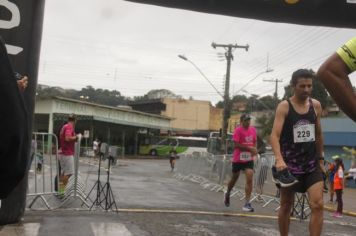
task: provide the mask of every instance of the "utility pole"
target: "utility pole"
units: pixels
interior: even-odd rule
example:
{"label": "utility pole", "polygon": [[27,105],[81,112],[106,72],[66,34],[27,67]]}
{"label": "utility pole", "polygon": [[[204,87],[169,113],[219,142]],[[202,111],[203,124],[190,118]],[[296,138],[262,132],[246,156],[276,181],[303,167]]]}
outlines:
{"label": "utility pole", "polygon": [[225,153],[227,153],[227,145],[226,138],[227,140],[228,119],[230,118],[230,114],[231,106],[229,94],[230,80],[230,76],[231,60],[233,60],[232,50],[237,48],[241,48],[246,50],[247,51],[248,51],[249,45],[243,46],[235,44],[217,44],[213,42],[211,46],[215,49],[219,47],[223,47],[227,50],[225,54],[225,55],[227,62],[227,67],[225,83],[224,102],[223,118],[222,129],[221,146],[221,150]]}
{"label": "utility pole", "polygon": [[283,80],[273,79],[269,80],[262,80],[265,82],[274,82],[275,84],[275,91],[274,96],[277,102],[278,98],[278,84],[279,82],[283,82]]}

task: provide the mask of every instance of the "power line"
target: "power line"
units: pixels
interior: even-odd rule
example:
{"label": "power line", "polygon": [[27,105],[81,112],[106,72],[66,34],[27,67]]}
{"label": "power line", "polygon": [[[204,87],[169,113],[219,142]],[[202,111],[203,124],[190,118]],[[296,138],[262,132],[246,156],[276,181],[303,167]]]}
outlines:
{"label": "power line", "polygon": [[271,79],[269,80],[262,80],[265,82],[271,82],[275,83],[275,91],[274,96],[277,101],[278,99],[278,83],[283,82],[283,80],[275,79]]}

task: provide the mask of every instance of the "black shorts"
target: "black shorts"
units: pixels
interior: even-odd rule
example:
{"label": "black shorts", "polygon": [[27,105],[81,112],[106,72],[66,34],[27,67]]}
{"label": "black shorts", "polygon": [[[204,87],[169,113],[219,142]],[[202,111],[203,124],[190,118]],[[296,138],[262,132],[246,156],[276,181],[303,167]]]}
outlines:
{"label": "black shorts", "polygon": [[296,175],[294,176],[298,179],[298,183],[292,186],[291,188],[296,192],[300,193],[304,193],[313,185],[318,182],[322,182],[323,180],[323,176],[321,171],[318,167],[315,171],[307,174],[300,175]]}
{"label": "black shorts", "polygon": [[250,161],[242,163],[236,162],[232,162],[232,172],[235,173],[241,170],[250,169],[252,169],[253,171],[254,165],[254,161]]}

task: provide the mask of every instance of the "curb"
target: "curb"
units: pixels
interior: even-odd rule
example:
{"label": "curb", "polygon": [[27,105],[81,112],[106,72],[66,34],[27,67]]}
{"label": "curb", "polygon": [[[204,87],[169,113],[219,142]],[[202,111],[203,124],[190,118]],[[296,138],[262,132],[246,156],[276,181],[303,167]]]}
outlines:
{"label": "curb", "polygon": [[[335,212],[335,207],[333,207],[324,203],[324,207],[323,205],[324,211],[332,212]],[[356,212],[351,211],[347,210],[343,210],[343,215],[352,216],[352,217],[356,217]],[[274,195],[270,193],[266,193],[266,195],[270,196],[274,196]]]}
{"label": "curb", "polygon": [[[343,213],[341,214],[349,216],[356,217],[356,212],[349,211],[347,210],[343,210]],[[329,212],[335,212],[335,211],[334,207],[332,207],[324,205],[324,210],[328,211]]]}

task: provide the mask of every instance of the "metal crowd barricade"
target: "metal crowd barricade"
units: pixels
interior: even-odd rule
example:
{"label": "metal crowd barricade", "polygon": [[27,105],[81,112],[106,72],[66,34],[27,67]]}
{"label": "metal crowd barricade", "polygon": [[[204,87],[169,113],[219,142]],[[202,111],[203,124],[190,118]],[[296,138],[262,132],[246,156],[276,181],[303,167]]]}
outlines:
{"label": "metal crowd barricade", "polygon": [[274,163],[274,156],[270,154],[261,154],[257,159],[255,162],[255,167],[254,172],[255,170],[254,179],[254,192],[252,195],[251,202],[256,201],[262,202],[264,207],[274,202],[278,204],[279,206],[279,199],[274,196],[270,196],[263,194],[263,190],[264,186],[268,179],[272,180],[271,179],[271,168]]}
{"label": "metal crowd barricade", "polygon": [[218,156],[205,152],[195,152],[191,154],[181,155],[180,159],[177,163],[176,168],[177,170],[174,176],[175,177],[182,180],[189,180],[193,182],[198,183],[205,189],[218,192],[224,188],[223,183],[226,177],[227,164],[232,156],[228,155],[222,155]]}
{"label": "metal crowd barricade", "polygon": [[[204,153],[197,153],[182,155],[176,166],[176,174],[173,176],[181,180],[187,180],[199,184],[203,188],[212,191],[221,192],[226,189],[226,185],[230,178],[232,173],[231,168],[231,163],[232,155],[214,155],[206,152]],[[255,165],[254,186],[250,202],[255,201],[262,204],[262,208],[274,203],[279,206],[280,202],[278,197],[264,194],[263,191],[264,184],[272,179],[271,174],[271,168],[274,162],[274,157],[272,153],[262,154],[260,159],[256,160]],[[239,180],[238,182],[231,192],[229,197],[237,197],[241,200],[245,199],[244,181]]]}
{"label": "metal crowd barricade", "polygon": [[306,193],[295,193],[294,198],[294,203],[291,215],[296,217],[297,218],[301,219],[299,220],[304,220],[308,218],[311,213],[311,210],[309,206],[309,201]]}
{"label": "metal crowd barricade", "polygon": [[31,164],[29,174],[29,180],[28,182],[29,186],[27,196],[29,199],[34,198],[30,201],[29,208],[32,208],[35,203],[40,198],[48,209],[51,209],[50,205],[45,197],[50,196],[57,194],[58,185],[58,181],[55,183],[55,176],[59,177],[59,167],[57,159],[58,155],[58,141],[56,135],[49,133],[42,133],[34,132],[33,137],[31,143]]}
{"label": "metal crowd barricade", "polygon": [[[29,202],[28,208],[33,208],[38,199],[41,199],[47,209],[53,209],[58,207],[54,207],[49,203],[51,198],[54,196],[59,196],[58,192],[59,186],[60,167],[58,159],[58,140],[55,134],[34,132],[31,144],[31,164],[29,174],[27,199]],[[59,207],[62,207],[70,198],[79,198],[85,205],[89,207],[88,203],[84,200],[86,197],[84,191],[84,186],[83,182],[80,178],[78,169],[79,165],[79,150],[80,142],[76,142],[76,152],[74,160],[75,162],[75,172],[68,181],[63,198]],[[53,203],[58,205],[57,200]]]}
{"label": "metal crowd barricade", "polygon": [[75,144],[74,165],[74,173],[69,179],[67,184],[65,188],[64,199],[63,197],[62,202],[59,207],[59,208],[63,206],[71,200],[76,200],[76,199],[80,200],[82,204],[80,205],[86,205],[89,209],[89,203],[85,200],[88,199],[84,191],[85,186],[79,175],[79,167],[80,147],[81,139],[79,138],[77,142]]}

